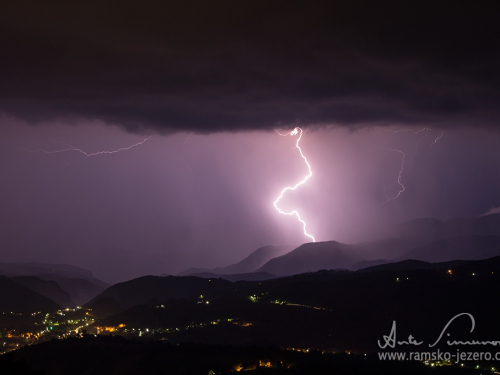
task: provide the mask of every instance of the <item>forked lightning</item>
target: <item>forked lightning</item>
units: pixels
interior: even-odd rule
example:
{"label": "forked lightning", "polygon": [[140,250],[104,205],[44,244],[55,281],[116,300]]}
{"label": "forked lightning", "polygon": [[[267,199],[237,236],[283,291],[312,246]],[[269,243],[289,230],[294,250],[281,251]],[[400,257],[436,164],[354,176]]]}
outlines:
{"label": "forked lightning", "polygon": [[47,151],[43,149],[27,150],[25,151],[32,152],[40,152],[48,154],[53,154],[71,151],[75,151],[80,153],[88,157],[106,154],[112,154],[131,149],[138,146],[143,144],[152,138],[155,135],[152,135],[137,143],[127,147],[118,148],[118,149],[110,151],[104,150],[106,151],[101,151],[89,153],[81,149],[66,143],[59,143],[67,147],[59,150],[51,151]]}
{"label": "forked lightning", "polygon": [[296,190],[299,186],[304,184],[312,175],[312,171],[310,166],[299,145],[303,132],[300,127],[297,127],[289,133],[283,134],[277,131],[276,132],[281,136],[286,136],[290,135],[292,136],[299,135],[296,141],[296,147],[299,151],[302,158],[307,166],[309,172],[303,179],[292,186],[285,187],[281,192],[277,199],[274,202],[274,206],[277,211],[281,214],[292,216],[296,216],[300,223],[302,224],[303,228],[304,235],[312,239],[313,242],[316,242],[314,237],[307,232],[306,228],[306,224],[304,220],[300,217],[299,213],[295,210],[290,212],[286,212],[282,210],[277,206],[279,202],[285,193],[290,190],[292,191]]}

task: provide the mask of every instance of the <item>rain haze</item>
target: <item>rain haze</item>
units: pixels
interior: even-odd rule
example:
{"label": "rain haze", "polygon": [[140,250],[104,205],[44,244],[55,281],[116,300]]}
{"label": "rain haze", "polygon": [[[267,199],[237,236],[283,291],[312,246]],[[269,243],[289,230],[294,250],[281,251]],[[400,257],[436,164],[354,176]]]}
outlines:
{"label": "rain haze", "polygon": [[2,5],[0,15],[0,176],[0,261],[30,261],[73,264],[90,270],[99,278],[114,283],[147,274],[175,274],[191,267],[215,267],[235,263],[263,245],[297,245],[310,241],[296,218],[279,214],[272,204],[283,189],[302,180],[309,172],[296,146],[297,135],[279,136],[299,126],[303,131],[300,146],[311,167],[312,176],[295,191],[286,193],[280,203],[282,210],[297,210],[316,240],[355,243],[384,237],[393,225],[421,217],[447,219],[497,213],[500,206],[499,53],[498,3],[441,6],[434,3],[358,2],[186,2],[181,4],[117,2],[74,4],[53,1]]}

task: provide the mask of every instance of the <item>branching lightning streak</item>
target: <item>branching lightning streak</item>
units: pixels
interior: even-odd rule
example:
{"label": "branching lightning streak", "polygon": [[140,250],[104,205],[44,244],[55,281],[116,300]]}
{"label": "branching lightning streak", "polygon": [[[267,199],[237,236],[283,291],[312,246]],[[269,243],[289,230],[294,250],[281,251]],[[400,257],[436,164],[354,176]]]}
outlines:
{"label": "branching lightning streak", "polygon": [[[419,130],[407,129],[392,130],[390,131],[394,133],[407,132],[411,132],[414,134],[418,134],[425,131],[427,132],[433,130],[430,128],[425,127]],[[429,143],[429,147],[438,142],[443,136],[444,135],[444,131],[441,131],[440,135],[436,138],[434,140],[430,145]]]}
{"label": "branching lightning streak", "polygon": [[391,130],[393,133],[408,132],[412,132],[414,134],[418,134],[422,132],[432,130],[429,128],[425,127],[421,129],[416,131],[412,129],[407,129]]}
{"label": "branching lightning streak", "polygon": [[[396,199],[405,191],[405,187],[401,181],[403,171],[404,167],[405,154],[404,152],[397,149],[385,149],[388,151],[394,152],[398,152],[402,154],[400,171],[399,172],[397,181],[400,186],[400,188],[396,196],[392,197],[387,197],[387,192],[386,195],[387,200],[381,204],[381,205],[385,204],[390,201]],[[386,190],[384,187],[384,191],[386,192]]]}
{"label": "branching lightning streak", "polygon": [[152,138],[154,135],[148,137],[137,143],[127,147],[122,147],[115,150],[109,151],[102,151],[91,153],[86,152],[81,149],[66,143],[56,142],[68,147],[67,148],[53,151],[47,151],[43,149],[27,150],[26,151],[34,153],[36,152],[40,152],[48,154],[53,154],[71,151],[75,151],[80,153],[88,157],[100,155],[105,154],[112,154],[131,149],[138,146],[143,144]]}
{"label": "branching lightning streak", "polygon": [[296,127],[293,131],[285,134],[281,134],[280,132],[276,131],[280,136],[286,136],[290,135],[293,136],[299,134],[299,135],[296,141],[296,147],[299,151],[301,156],[306,164],[308,168],[308,173],[302,180],[298,182],[293,186],[289,186],[283,189],[277,199],[273,203],[276,210],[281,214],[292,216],[296,216],[300,223],[302,224],[303,228],[304,235],[312,239],[313,242],[316,242],[314,237],[308,233],[307,233],[305,221],[301,219],[299,213],[295,210],[290,212],[286,212],[282,210],[278,207],[278,204],[285,192],[290,191],[288,190],[294,191],[300,186],[304,184],[312,175],[312,171],[310,166],[299,145],[303,132],[300,127]]}
{"label": "branching lightning streak", "polygon": [[441,131],[441,133],[429,146],[429,147],[436,143],[443,137],[444,133],[444,131]]}
{"label": "branching lightning streak", "polygon": [[[401,163],[401,167],[398,176],[397,183],[400,185],[400,189],[397,194],[393,197],[388,197],[384,186],[384,190],[387,200],[380,205],[382,205],[392,200],[396,199],[405,191],[405,187],[401,181],[402,179],[402,175],[404,168],[405,156],[406,156],[404,152],[400,150],[396,149],[386,149],[387,151],[398,152],[402,154]],[[392,133],[409,132],[414,134],[418,134],[423,132],[427,133],[419,140],[415,146],[415,154],[412,156],[415,157],[417,150],[416,148],[418,144],[423,138],[427,137],[428,132],[433,129],[425,127],[419,130],[407,129],[391,130]],[[429,147],[438,142],[444,135],[444,131],[441,131],[440,135],[435,138],[433,142],[429,144]]]}

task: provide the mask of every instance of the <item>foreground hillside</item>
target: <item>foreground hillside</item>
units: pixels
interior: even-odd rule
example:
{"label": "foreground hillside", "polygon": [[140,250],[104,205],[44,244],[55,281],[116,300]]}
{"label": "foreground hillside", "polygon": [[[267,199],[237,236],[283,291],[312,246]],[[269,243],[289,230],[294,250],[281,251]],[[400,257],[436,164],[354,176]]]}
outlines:
{"label": "foreground hillside", "polygon": [[138,334],[167,339],[171,342],[197,342],[210,343],[276,345],[287,347],[307,347],[327,349],[370,351],[377,349],[377,340],[388,334],[393,321],[397,321],[405,332],[418,333],[420,339],[431,340],[451,318],[466,311],[475,317],[477,323],[473,339],[489,339],[500,336],[500,324],[497,318],[496,296],[500,287],[500,257],[487,260],[437,265],[431,268],[424,262],[414,264],[410,269],[385,269],[361,272],[335,271],[322,271],[258,282],[230,282],[220,279],[205,279],[190,277],[150,277],[137,279],[111,287],[95,299],[94,305],[103,299],[115,301],[127,309],[95,323],[102,327],[121,327],[117,332],[133,336]]}
{"label": "foreground hillside", "polygon": [[[393,325],[397,323],[397,340],[405,340],[410,335],[425,345],[421,348],[401,347],[400,351],[429,350],[428,344],[434,342],[448,322],[465,313],[474,318],[474,328],[471,332],[471,319],[463,317],[453,322],[446,333],[458,341],[495,341],[500,335],[496,296],[500,287],[500,257],[484,260],[433,264],[417,261],[397,263],[356,272],[327,270],[262,281],[245,281],[231,282],[223,279],[188,277],[144,277],[111,286],[82,309],[57,311],[47,314],[26,314],[33,322],[33,331],[20,331],[15,322],[16,315],[1,315],[10,327],[4,333],[8,346],[2,350],[14,352],[0,356],[1,374],[16,373],[79,374],[166,373],[222,373],[245,369],[256,373],[327,374],[479,374],[473,368],[490,372],[500,364],[492,360],[468,360],[457,368],[449,361],[445,369],[431,369],[421,363],[379,360],[378,354],[392,352],[377,344],[390,334]],[[42,339],[29,338],[34,345],[15,350],[27,342],[24,332],[35,332],[45,328]],[[466,343],[453,347],[453,351],[478,351]],[[443,340],[435,349],[446,350],[448,344]],[[349,352],[352,356],[326,354]],[[444,363],[434,360],[429,365],[439,365]],[[52,337],[60,340],[42,343]]]}
{"label": "foreground hillside", "polygon": [[107,374],[167,374],[174,375],[197,374],[226,374],[243,371],[253,374],[344,375],[360,374],[373,375],[442,375],[446,374],[469,375],[480,375],[479,371],[459,367],[449,368],[434,368],[417,362],[381,361],[374,355],[367,356],[325,353],[313,351],[303,352],[251,346],[243,347],[193,344],[171,345],[164,341],[154,342],[143,340],[127,340],[120,337],[87,337],[78,339],[56,340],[24,349],[0,357],[0,366],[3,375],[36,374],[66,375]]}
{"label": "foreground hillside", "polygon": [[207,279],[190,276],[185,277],[167,276],[163,277],[153,276],[146,276],[114,285],[104,291],[86,304],[87,306],[91,306],[97,301],[104,298],[111,298],[115,300],[122,306],[126,308],[145,303],[149,301],[165,301],[173,299],[186,299],[194,301],[201,295],[208,295],[213,298],[221,296],[229,291],[233,289],[233,283],[220,279]]}

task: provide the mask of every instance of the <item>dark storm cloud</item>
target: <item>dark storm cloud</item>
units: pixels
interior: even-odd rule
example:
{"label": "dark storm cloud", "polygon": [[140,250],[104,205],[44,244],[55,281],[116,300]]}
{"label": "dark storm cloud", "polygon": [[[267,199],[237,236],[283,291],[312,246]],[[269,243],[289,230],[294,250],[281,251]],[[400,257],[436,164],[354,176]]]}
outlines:
{"label": "dark storm cloud", "polygon": [[149,126],[159,131],[191,130],[203,132],[274,128],[280,125],[339,124],[357,126],[371,124],[424,124],[443,127],[463,125],[495,126],[500,118],[497,107],[500,96],[499,1],[463,4],[425,1],[413,2],[403,1],[194,1],[177,2],[153,1],[142,3],[127,1],[88,2],[24,1],[2,5],[0,13],[0,111],[34,122],[74,117],[95,118],[124,126],[131,130]]}

